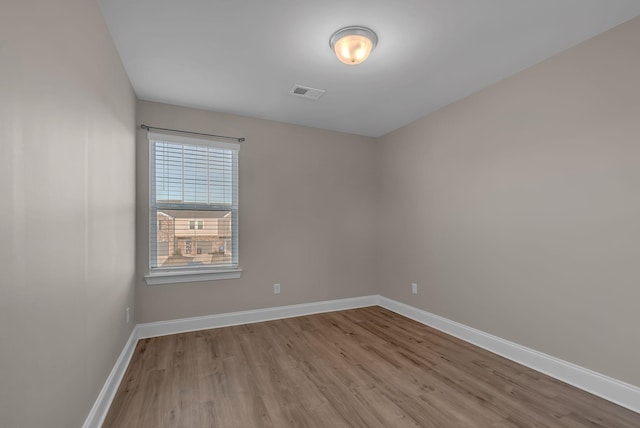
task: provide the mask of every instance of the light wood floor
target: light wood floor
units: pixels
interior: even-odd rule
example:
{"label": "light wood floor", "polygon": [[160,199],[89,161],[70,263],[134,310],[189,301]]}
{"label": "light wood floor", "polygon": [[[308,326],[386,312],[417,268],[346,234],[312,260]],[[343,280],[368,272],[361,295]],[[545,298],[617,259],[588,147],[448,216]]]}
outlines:
{"label": "light wood floor", "polygon": [[379,307],[359,309],[153,338],[140,341],[106,419],[105,427],[417,427],[593,427],[640,427],[640,415],[632,412],[464,342]]}

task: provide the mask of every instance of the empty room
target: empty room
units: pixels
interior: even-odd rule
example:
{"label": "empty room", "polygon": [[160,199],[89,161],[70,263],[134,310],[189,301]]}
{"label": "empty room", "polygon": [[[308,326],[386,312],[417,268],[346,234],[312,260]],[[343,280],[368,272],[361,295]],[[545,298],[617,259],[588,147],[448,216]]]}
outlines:
{"label": "empty room", "polygon": [[410,0],[386,1],[215,0],[1,0],[0,9],[0,428],[132,427],[483,427],[639,428],[640,422],[640,2],[636,0]]}

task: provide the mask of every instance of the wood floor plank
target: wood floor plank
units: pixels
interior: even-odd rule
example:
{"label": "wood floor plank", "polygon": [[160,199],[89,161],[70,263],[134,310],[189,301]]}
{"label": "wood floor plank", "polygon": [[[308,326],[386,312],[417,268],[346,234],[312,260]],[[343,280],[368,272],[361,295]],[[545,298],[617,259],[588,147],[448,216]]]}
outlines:
{"label": "wood floor plank", "polygon": [[104,427],[336,427],[483,427],[640,428],[640,415],[477,347],[379,307],[365,308],[145,339],[139,342],[104,423]]}

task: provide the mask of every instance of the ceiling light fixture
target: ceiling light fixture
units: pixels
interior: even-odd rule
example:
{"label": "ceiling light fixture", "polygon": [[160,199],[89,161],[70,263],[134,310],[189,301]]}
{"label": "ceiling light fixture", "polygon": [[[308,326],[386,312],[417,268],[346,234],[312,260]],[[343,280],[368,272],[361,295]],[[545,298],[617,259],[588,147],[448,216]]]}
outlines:
{"label": "ceiling light fixture", "polygon": [[365,61],[371,52],[377,45],[378,38],[375,32],[368,28],[360,26],[351,26],[340,29],[333,34],[330,39],[330,46],[340,61],[349,65],[356,65]]}

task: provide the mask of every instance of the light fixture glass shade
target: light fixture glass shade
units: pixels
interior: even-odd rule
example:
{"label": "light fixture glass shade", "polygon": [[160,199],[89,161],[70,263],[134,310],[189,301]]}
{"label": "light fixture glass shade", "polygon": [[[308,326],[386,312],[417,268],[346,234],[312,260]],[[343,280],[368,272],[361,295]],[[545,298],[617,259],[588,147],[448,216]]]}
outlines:
{"label": "light fixture glass shade", "polygon": [[340,61],[349,65],[356,65],[365,61],[377,44],[377,35],[371,30],[365,27],[347,27],[340,30],[333,34],[330,40],[330,46]]}

